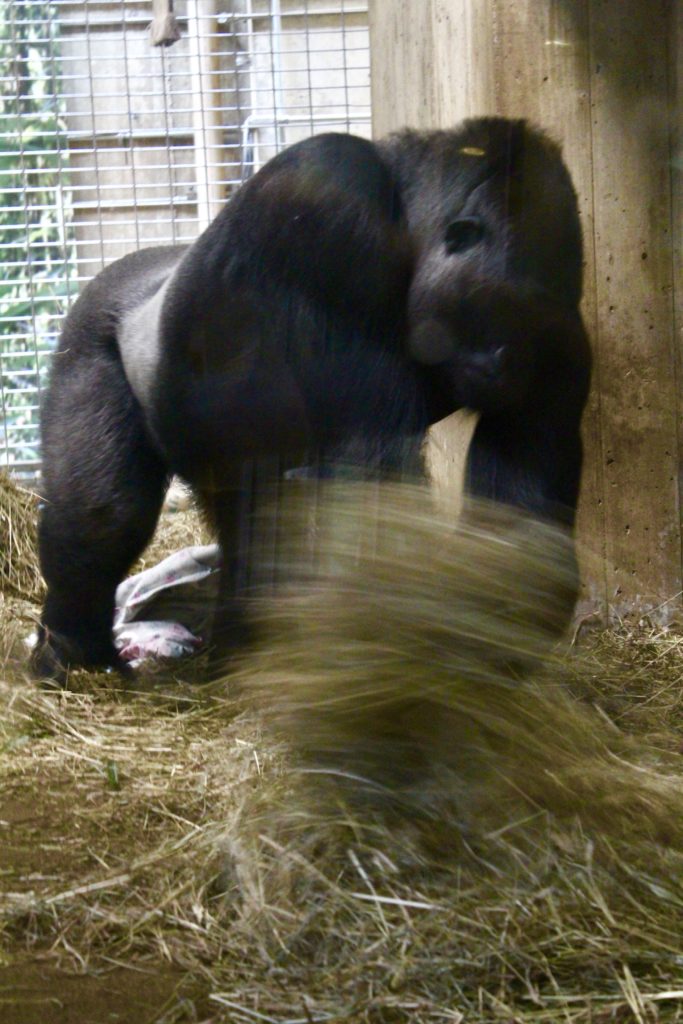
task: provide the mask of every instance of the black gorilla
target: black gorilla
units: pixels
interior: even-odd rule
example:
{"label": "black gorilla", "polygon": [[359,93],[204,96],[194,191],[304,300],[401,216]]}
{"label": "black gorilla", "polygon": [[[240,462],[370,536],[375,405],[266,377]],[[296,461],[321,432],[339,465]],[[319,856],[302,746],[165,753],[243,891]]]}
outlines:
{"label": "black gorilla", "polygon": [[403,438],[422,438],[428,426],[461,406],[481,411],[468,460],[468,492],[513,504],[572,527],[582,460],[579,426],[589,384],[590,352],[579,313],[583,253],[575,193],[556,145],[523,122],[494,118],[468,121],[455,131],[396,134],[376,144],[352,136],[330,134],[309,138],[278,155],[244,185],[193,246],[150,249],[125,257],[106,269],[85,289],[65,322],[43,411],[43,508],[39,530],[41,565],[48,588],[33,668],[40,674],[62,676],[65,665],[120,666],[111,636],[115,588],[152,536],[170,474],[178,473],[213,511],[223,555],[222,590],[215,633],[237,641],[240,617],[232,614],[242,469],[247,459],[277,455],[285,466],[305,465],[310,450],[326,455],[356,440],[379,454],[378,467],[390,468]]}

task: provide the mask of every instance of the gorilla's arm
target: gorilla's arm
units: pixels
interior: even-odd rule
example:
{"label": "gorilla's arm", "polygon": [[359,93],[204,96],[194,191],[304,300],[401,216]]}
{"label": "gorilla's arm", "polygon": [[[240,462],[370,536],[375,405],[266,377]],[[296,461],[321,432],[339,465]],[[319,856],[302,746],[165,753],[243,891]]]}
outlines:
{"label": "gorilla's arm", "polygon": [[299,297],[353,328],[386,334],[403,314],[411,270],[412,246],[402,216],[401,200],[391,175],[372,143],[353,136],[330,133],[303,140],[272,159],[242,187],[190,250],[174,277],[164,308],[162,328],[169,348],[206,316],[208,308],[217,319],[216,308],[224,314],[232,296],[259,297],[263,303],[273,294]]}
{"label": "gorilla's arm", "polygon": [[539,339],[538,361],[525,402],[516,408],[481,415],[470,444],[466,473],[466,486],[468,494],[515,506],[542,518],[573,526],[578,498],[582,464],[581,418],[587,397],[590,379],[590,350],[581,318],[577,315],[555,323],[553,336]]}
{"label": "gorilla's arm", "polygon": [[203,484],[213,478],[224,479],[230,464],[248,457],[325,447],[347,437],[415,433],[425,428],[418,385],[419,369],[406,358],[404,345],[406,302],[412,268],[412,247],[392,176],[371,143],[351,136],[328,134],[305,140],[276,157],[243,186],[216,220],[189,250],[167,286],[158,319],[160,359],[150,403],[155,431],[170,461],[191,481]]}

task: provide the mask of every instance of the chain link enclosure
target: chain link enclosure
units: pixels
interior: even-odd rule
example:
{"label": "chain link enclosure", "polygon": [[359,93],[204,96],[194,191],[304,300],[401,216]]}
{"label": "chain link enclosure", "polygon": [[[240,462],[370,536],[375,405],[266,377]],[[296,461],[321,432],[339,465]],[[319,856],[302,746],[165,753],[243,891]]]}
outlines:
{"label": "chain link enclosure", "polygon": [[[20,476],[34,477],[40,468],[39,404],[62,318],[84,284],[110,262],[139,247],[193,242],[239,185],[281,148],[309,135],[330,130],[370,135],[369,51],[366,2],[358,0],[176,0],[176,5],[130,0],[51,1],[5,0],[0,7],[0,180],[0,373],[1,399],[0,464]],[[165,8],[179,31],[163,45],[153,45],[150,23]]]}

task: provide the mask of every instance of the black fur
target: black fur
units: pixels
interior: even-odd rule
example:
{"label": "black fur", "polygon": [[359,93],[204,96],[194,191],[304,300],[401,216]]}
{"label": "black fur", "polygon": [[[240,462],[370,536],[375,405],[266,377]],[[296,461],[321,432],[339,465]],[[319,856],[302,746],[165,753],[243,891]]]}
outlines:
{"label": "black fur", "polygon": [[110,636],[115,587],[152,536],[168,477],[177,472],[191,484],[213,513],[225,560],[216,632],[238,643],[243,633],[234,605],[240,505],[246,459],[279,456],[283,465],[302,465],[311,449],[325,454],[355,443],[380,453],[378,462],[388,466],[404,438],[422,438],[429,425],[463,405],[482,412],[468,459],[468,490],[573,525],[581,467],[580,419],[587,393],[591,359],[579,312],[582,254],[575,194],[556,146],[522,122],[480,118],[450,132],[402,132],[376,144],[346,135],[319,135],[282,152],[245,184],[192,247],[145,250],[113,263],[86,288],[66,320],[43,412],[44,506],[40,526],[40,556],[48,590],[34,666],[38,673],[59,676],[71,664],[120,666]]}

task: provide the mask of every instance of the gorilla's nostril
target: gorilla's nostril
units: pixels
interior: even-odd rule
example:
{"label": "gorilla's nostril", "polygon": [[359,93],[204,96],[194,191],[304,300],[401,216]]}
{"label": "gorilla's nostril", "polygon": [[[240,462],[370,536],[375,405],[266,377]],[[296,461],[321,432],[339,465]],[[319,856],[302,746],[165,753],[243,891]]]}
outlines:
{"label": "gorilla's nostril", "polygon": [[436,319],[432,319],[423,322],[414,328],[410,333],[408,341],[409,352],[416,361],[425,365],[435,365],[445,362],[453,357],[455,351],[454,340],[451,334],[445,326]]}
{"label": "gorilla's nostril", "polygon": [[495,349],[487,349],[470,353],[467,361],[471,372],[484,378],[489,379],[496,379],[500,377],[503,372],[506,353],[506,346],[500,346]]}

